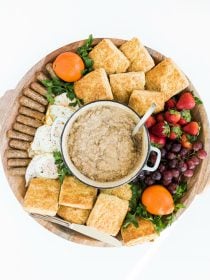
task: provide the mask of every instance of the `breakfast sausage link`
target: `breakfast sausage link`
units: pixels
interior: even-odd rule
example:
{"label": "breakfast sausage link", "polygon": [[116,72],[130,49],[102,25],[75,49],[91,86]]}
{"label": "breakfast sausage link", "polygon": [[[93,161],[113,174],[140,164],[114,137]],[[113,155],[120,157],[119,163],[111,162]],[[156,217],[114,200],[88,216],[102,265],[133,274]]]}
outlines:
{"label": "breakfast sausage link", "polygon": [[19,102],[20,100],[20,104],[31,109],[33,109],[43,113],[44,111],[45,113],[45,107],[39,103],[25,96],[21,96]]}
{"label": "breakfast sausage link", "polygon": [[26,172],[26,167],[18,167],[20,168],[16,167],[18,168],[10,168],[9,171],[10,175],[13,176],[24,176]]}
{"label": "breakfast sausage link", "polygon": [[42,86],[42,85],[37,82],[32,82],[34,83],[31,83],[30,87],[35,91],[42,95],[42,96],[46,96],[47,92],[46,88]]}
{"label": "breakfast sausage link", "polygon": [[11,129],[7,131],[7,134],[8,138],[22,140],[30,142],[33,140],[33,137],[30,135],[25,134]]}
{"label": "breakfast sausage link", "polygon": [[9,159],[7,163],[8,167],[24,167],[28,166],[28,165],[30,161],[29,157],[27,160],[27,158],[25,159]]}
{"label": "breakfast sausage link", "polygon": [[23,115],[19,115],[16,117],[16,121],[23,124],[33,127],[37,128],[41,126],[42,124],[43,123],[38,120],[28,117],[27,117]]}
{"label": "breakfast sausage link", "polygon": [[9,143],[9,146],[12,148],[23,150],[27,150],[26,151],[29,149],[30,145],[30,143],[26,141],[20,140],[16,140],[12,139]]}
{"label": "breakfast sausage link", "polygon": [[32,110],[26,107],[22,106],[19,109],[19,113],[20,113],[26,116],[31,117],[33,118],[41,121],[44,122],[45,116],[45,114],[39,112],[34,110]]}
{"label": "breakfast sausage link", "polygon": [[35,135],[36,131],[36,129],[32,127],[30,127],[26,125],[21,124],[17,122],[16,121],[13,125],[13,129],[20,132],[33,136]]}
{"label": "breakfast sausage link", "polygon": [[28,158],[28,152],[23,150],[9,149],[7,149],[5,153],[6,157],[9,159],[17,159],[24,158]]}
{"label": "breakfast sausage link", "polygon": [[54,77],[54,79],[57,78],[58,78],[53,69],[53,65],[52,67],[53,64],[51,63],[49,63],[46,65],[46,69],[49,74],[53,80]]}
{"label": "breakfast sausage link", "polygon": [[49,78],[42,72],[38,72],[36,75],[36,79],[42,83],[44,80],[48,80]]}
{"label": "breakfast sausage link", "polygon": [[23,91],[23,95],[24,95],[41,104],[45,106],[49,103],[48,102],[43,96],[29,88],[25,88]]}

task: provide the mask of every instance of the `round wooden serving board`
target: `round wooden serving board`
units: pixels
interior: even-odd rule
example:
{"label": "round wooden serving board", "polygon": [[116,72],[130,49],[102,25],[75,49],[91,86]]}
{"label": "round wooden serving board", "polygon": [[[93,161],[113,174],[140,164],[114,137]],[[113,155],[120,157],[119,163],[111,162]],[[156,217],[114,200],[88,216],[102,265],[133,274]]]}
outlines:
{"label": "round wooden serving board", "polygon": [[[22,204],[24,196],[26,191],[24,177],[11,176],[7,169],[7,159],[5,155],[5,151],[8,147],[8,138],[6,137],[6,133],[12,126],[18,111],[19,103],[19,98],[24,87],[31,85],[29,84],[37,79],[35,77],[37,72],[41,71],[45,72],[45,66],[48,62],[52,62],[56,57],[59,54],[66,51],[74,51],[84,43],[84,40],[72,43],[58,49],[49,54],[29,70],[19,83],[15,89],[7,91],[4,96],[0,100],[0,150],[4,169],[7,179],[12,190],[19,202]],[[195,196],[203,191],[210,177],[210,130],[207,115],[203,106],[197,106],[193,112],[195,119],[200,122],[202,128],[201,129],[200,139],[204,144],[205,149],[209,156],[197,167],[196,172],[189,182],[189,190],[183,201],[187,208],[193,200]],[[46,221],[37,220],[39,223],[52,232],[68,240],[82,244],[94,246],[107,246],[106,244],[96,241],[77,233]],[[149,48],[147,48],[154,60],[156,64],[163,60],[164,56],[158,52]],[[120,46],[125,40],[110,38],[116,46]],[[193,90],[194,94],[198,96],[199,95],[193,86],[191,82],[190,83],[189,90]],[[98,43],[102,38],[94,39],[94,45]],[[183,211],[185,210],[179,210],[179,216]]]}

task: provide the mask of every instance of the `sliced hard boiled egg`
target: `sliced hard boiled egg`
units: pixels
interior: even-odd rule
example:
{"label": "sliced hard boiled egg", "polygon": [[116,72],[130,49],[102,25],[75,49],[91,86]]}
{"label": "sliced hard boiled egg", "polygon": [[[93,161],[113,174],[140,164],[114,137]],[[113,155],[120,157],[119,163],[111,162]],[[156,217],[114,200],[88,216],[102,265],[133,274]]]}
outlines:
{"label": "sliced hard boiled egg", "polygon": [[34,155],[45,153],[51,153],[56,150],[58,149],[58,148],[55,143],[56,142],[51,141],[51,126],[45,125],[43,125],[38,128],[35,134],[35,136],[32,143],[31,142],[31,146],[29,149],[29,156],[31,157]]}
{"label": "sliced hard boiled egg", "polygon": [[72,107],[66,107],[58,105],[49,105],[46,115],[46,119],[45,123],[48,125],[52,125],[52,124],[56,118],[64,118],[68,119],[73,113],[74,111]]}
{"label": "sliced hard boiled egg", "polygon": [[35,155],[29,164],[26,171],[25,177],[26,183],[26,187],[32,178],[39,177],[51,179],[57,179],[58,177],[57,167],[54,159],[53,154],[47,153],[40,155]]}

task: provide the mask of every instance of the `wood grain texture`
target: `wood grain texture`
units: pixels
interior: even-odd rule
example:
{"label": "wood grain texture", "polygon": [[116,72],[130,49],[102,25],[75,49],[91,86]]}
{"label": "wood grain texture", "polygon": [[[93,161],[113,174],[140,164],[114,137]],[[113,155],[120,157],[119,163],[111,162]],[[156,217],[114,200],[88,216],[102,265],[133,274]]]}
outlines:
{"label": "wood grain texture", "polygon": [[[31,83],[37,81],[36,77],[38,72],[42,71],[43,73],[47,75],[45,67],[46,64],[52,62],[58,54],[67,51],[76,51],[76,49],[84,43],[84,40],[69,44],[52,52],[40,61],[32,68],[25,75],[14,90],[7,91],[4,96],[0,100],[0,149],[4,170],[9,184],[18,201],[22,204],[24,195],[26,191],[24,177],[12,177],[7,169],[7,159],[5,153],[6,149],[8,149],[8,140],[6,133],[12,126],[18,113],[19,105],[19,98],[23,89],[30,86]],[[193,112],[196,119],[201,123],[202,127],[200,138],[204,145],[204,147],[208,154],[208,156],[196,170],[195,174],[191,179],[189,183],[190,189],[184,198],[183,201],[187,207],[188,207],[195,197],[195,196],[203,191],[209,179],[210,184],[210,130],[207,115],[203,106],[201,105],[196,108]],[[70,241],[86,245],[107,247],[107,245],[103,243],[81,235],[72,231],[64,229],[63,227],[49,223],[45,221],[37,220],[40,224],[50,231]],[[158,52],[150,48],[147,48],[154,60],[156,64],[162,60],[164,56]],[[118,47],[126,40],[116,39],[111,39]],[[190,83],[189,90],[193,90],[196,95],[199,96],[191,82]],[[96,44],[102,39],[100,38],[94,40],[94,44]],[[185,210],[181,210],[178,215],[180,215]]]}

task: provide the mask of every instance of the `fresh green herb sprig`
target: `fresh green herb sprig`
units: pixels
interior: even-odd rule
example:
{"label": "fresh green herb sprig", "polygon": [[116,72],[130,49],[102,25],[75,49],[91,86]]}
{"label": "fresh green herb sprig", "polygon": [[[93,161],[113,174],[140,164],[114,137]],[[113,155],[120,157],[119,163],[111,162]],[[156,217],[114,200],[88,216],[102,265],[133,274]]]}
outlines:
{"label": "fresh green herb sprig", "polygon": [[65,164],[62,157],[61,152],[58,151],[54,151],[53,154],[56,166],[57,166],[58,173],[58,177],[61,184],[62,183],[65,177],[65,176],[70,175],[72,175],[68,168]]}
{"label": "fresh green herb sprig", "polygon": [[175,218],[176,214],[178,210],[185,207],[182,203],[180,203],[181,198],[183,197],[187,190],[187,183],[183,182],[178,186],[178,187],[173,197],[175,205],[175,209],[174,209],[173,213],[172,213],[168,215],[162,215],[164,216],[150,214],[146,209],[144,205],[140,202],[140,197],[143,190],[143,189],[138,186],[133,184],[131,187],[132,193],[132,197],[129,203],[130,210],[127,214],[122,227],[126,228],[129,224],[133,224],[136,227],[138,227],[138,223],[137,218],[140,217],[150,221],[154,224],[156,231],[159,233],[164,229],[170,225],[171,225]]}
{"label": "fresh green herb sprig", "polygon": [[46,97],[48,101],[50,104],[54,104],[55,97],[65,92],[67,93],[67,97],[71,100],[70,101],[69,105],[74,107],[78,105],[79,106],[83,105],[83,100],[78,98],[75,93],[74,91],[74,87],[73,83],[70,83],[62,81],[58,78],[52,78],[54,79],[50,79],[44,80],[42,81],[43,85],[47,88],[47,92]]}
{"label": "fresh green herb sprig", "polygon": [[92,34],[91,34],[82,46],[77,49],[77,53],[83,60],[85,64],[85,69],[82,74],[84,75],[92,71],[93,69],[93,60],[89,57],[88,53],[92,50],[92,46],[93,38]]}

